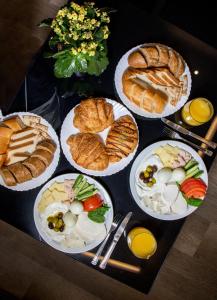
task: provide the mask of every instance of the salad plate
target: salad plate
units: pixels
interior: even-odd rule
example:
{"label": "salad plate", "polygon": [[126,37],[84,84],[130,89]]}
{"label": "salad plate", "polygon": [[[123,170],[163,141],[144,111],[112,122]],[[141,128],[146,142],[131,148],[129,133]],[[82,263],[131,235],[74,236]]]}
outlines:
{"label": "salad plate", "polygon": [[163,220],[175,220],[183,218],[194,212],[202,203],[206,193],[208,185],[208,177],[206,167],[202,159],[194,149],[183,143],[172,140],[164,140],[153,144],[144,149],[137,157],[132,166],[130,174],[130,189],[134,199],[138,206],[146,213],[155,218]]}
{"label": "salad plate", "polygon": [[113,206],[110,196],[101,184],[92,178],[88,176],[75,173],[71,173],[58,176],[49,181],[40,191],[36,198],[34,206],[34,220],[37,230],[44,241],[52,247],[66,253],[80,253],[91,250],[100,244],[110,229],[113,219]]}

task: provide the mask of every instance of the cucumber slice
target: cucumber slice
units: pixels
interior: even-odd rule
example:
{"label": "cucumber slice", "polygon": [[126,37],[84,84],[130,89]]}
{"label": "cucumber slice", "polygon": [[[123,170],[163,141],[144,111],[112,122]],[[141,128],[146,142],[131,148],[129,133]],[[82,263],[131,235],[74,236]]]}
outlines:
{"label": "cucumber slice", "polygon": [[81,190],[77,195],[78,196],[79,196],[89,191],[94,190],[95,186],[93,185],[94,184],[90,185],[87,187]]}
{"label": "cucumber slice", "polygon": [[83,179],[83,181],[77,186],[78,187],[74,189],[74,191],[76,195],[82,190],[84,186],[87,182],[87,179]]}
{"label": "cucumber slice", "polygon": [[185,170],[187,170],[196,165],[198,165],[198,163],[195,159],[191,159],[184,167]]}
{"label": "cucumber slice", "polygon": [[192,172],[189,172],[185,178],[186,179],[190,178],[197,174],[199,170],[198,166],[196,169],[192,170]]}
{"label": "cucumber slice", "polygon": [[76,179],[72,188],[74,189],[80,184],[83,179],[84,176],[83,175],[79,175]]}
{"label": "cucumber slice", "polygon": [[85,200],[85,199],[90,197],[97,193],[99,191],[96,189],[92,191],[89,191],[77,197],[76,196],[76,200],[81,201],[81,200]]}
{"label": "cucumber slice", "polygon": [[198,169],[199,171],[198,165],[199,164],[195,165],[190,168],[186,171],[186,175],[190,174],[191,173],[195,170]]}
{"label": "cucumber slice", "polygon": [[194,176],[194,178],[198,178],[205,172],[203,170],[199,170],[198,173],[197,172]]}

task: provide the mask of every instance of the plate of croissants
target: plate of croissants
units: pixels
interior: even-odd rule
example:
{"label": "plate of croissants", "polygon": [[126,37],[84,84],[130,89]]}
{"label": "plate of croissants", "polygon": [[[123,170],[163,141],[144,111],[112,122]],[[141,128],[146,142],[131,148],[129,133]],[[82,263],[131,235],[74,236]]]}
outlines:
{"label": "plate of croissants", "polygon": [[2,117],[0,121],[0,185],[16,191],[26,191],[40,186],[50,178],[58,165],[60,153],[59,140],[52,126],[44,119],[38,115],[26,112],[18,112]]}
{"label": "plate of croissants", "polygon": [[149,118],[159,118],[168,116],[179,110],[185,103],[189,96],[191,88],[191,76],[190,71],[186,63],[180,54],[170,47],[157,43],[149,43],[137,46],[128,51],[120,60],[116,68],[115,75],[115,85],[117,93],[124,104],[132,111],[138,115]]}
{"label": "plate of croissants", "polygon": [[68,113],[63,123],[61,131],[61,145],[65,156],[71,165],[83,173],[95,176],[104,176],[111,175],[118,172],[127,166],[135,155],[139,141],[139,136],[137,124],[131,113],[121,104],[113,100],[105,98],[90,98],[83,100]]}

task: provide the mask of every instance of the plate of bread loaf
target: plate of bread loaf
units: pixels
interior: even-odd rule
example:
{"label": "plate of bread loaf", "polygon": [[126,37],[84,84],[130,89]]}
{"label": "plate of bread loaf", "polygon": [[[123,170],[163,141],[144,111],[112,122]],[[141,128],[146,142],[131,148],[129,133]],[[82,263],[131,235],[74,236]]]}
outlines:
{"label": "plate of bread loaf", "polygon": [[115,75],[115,85],[117,93],[124,104],[132,111],[138,115],[149,118],[159,118],[168,116],[179,110],[185,103],[189,96],[191,88],[191,75],[188,66],[180,54],[170,47],[157,43],[149,43],[137,46],[128,51],[120,60],[116,68]]}
{"label": "plate of bread loaf", "polygon": [[25,112],[18,112],[6,116],[1,119],[0,128],[0,184],[10,189],[18,191],[24,191],[32,189],[39,186],[48,180],[54,172],[59,162],[60,150],[58,138],[52,126],[44,119],[36,114]]}
{"label": "plate of bread loaf", "polygon": [[63,123],[61,131],[61,145],[65,156],[71,165],[83,173],[95,176],[104,176],[111,175],[118,172],[127,166],[135,155],[139,141],[139,136],[136,122],[131,113],[121,104],[113,100],[105,98],[90,98],[83,100],[69,112]]}

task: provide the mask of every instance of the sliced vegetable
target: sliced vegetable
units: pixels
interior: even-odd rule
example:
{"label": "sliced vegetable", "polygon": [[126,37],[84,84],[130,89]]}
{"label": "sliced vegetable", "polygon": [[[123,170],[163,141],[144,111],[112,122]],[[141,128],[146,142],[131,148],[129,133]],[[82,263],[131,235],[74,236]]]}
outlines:
{"label": "sliced vegetable", "polygon": [[191,159],[184,167],[185,170],[187,170],[193,167],[193,166],[198,165],[198,163],[195,159]]}
{"label": "sliced vegetable", "polygon": [[186,171],[186,175],[187,175],[198,169],[199,169],[198,166],[198,164],[197,164],[193,166]]}
{"label": "sliced vegetable", "polygon": [[202,198],[205,196],[207,188],[206,184],[199,178],[198,179],[194,178],[188,178],[190,179],[186,179],[182,184],[181,183],[180,190],[184,193],[185,197],[190,198]]}
{"label": "sliced vegetable", "polygon": [[73,188],[73,190],[78,186],[83,179],[85,177],[83,175],[79,175],[76,179],[72,188]]}
{"label": "sliced vegetable", "polygon": [[83,202],[84,210],[85,211],[92,211],[102,206],[103,202],[99,194],[95,194],[97,195],[94,195],[88,198]]}
{"label": "sliced vegetable", "polygon": [[194,177],[194,175],[198,173],[200,171],[198,167],[197,168],[197,165],[195,169],[192,169],[192,171],[188,173],[186,177],[184,178],[187,179],[193,177]]}
{"label": "sliced vegetable", "polygon": [[94,195],[99,191],[97,189],[93,189],[95,190],[89,191],[81,195],[76,197],[76,198],[78,201],[85,200],[85,199]]}
{"label": "sliced vegetable", "polygon": [[190,198],[188,199],[187,200],[187,204],[193,206],[197,207],[201,205],[203,201],[202,199],[194,198]]}
{"label": "sliced vegetable", "polygon": [[100,207],[93,211],[88,212],[88,218],[97,223],[101,223],[105,222],[105,215],[107,211],[108,211],[110,207],[106,205],[102,205],[104,206]]}
{"label": "sliced vegetable", "polygon": [[87,179],[83,179],[80,183],[74,190],[74,191],[76,194],[77,196],[78,194],[83,188],[87,182]]}
{"label": "sliced vegetable", "polygon": [[199,170],[198,173],[197,173],[192,177],[196,178],[200,178],[200,176],[205,172],[203,170]]}
{"label": "sliced vegetable", "polygon": [[77,195],[79,196],[87,192],[95,189],[95,187],[92,183],[92,185],[88,185],[87,187],[82,189]]}

